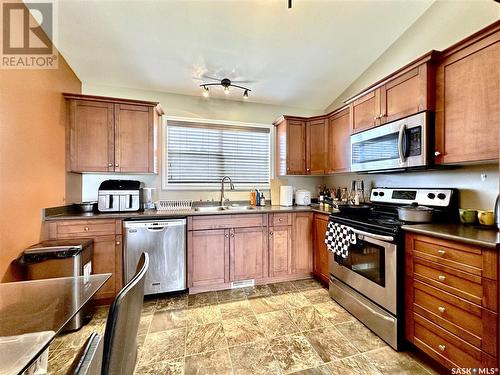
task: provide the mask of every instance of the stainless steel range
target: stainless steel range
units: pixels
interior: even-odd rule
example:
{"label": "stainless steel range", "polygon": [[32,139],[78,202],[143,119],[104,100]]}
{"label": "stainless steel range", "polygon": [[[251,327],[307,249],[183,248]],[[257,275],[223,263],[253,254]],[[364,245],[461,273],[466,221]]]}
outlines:
{"label": "stainless steel range", "polygon": [[348,254],[345,258],[335,254],[330,256],[330,281],[329,286],[330,296],[391,346],[396,349],[400,348],[404,335],[404,237],[400,226],[406,223],[399,221],[397,207],[415,202],[435,209],[434,214],[435,221],[451,220],[452,216],[457,216],[458,198],[458,191],[454,189],[432,189],[374,188],[371,193],[372,208],[368,210],[352,211],[348,214],[342,213],[334,213],[330,215],[330,221],[344,225],[352,229],[356,236],[356,243],[349,245]]}

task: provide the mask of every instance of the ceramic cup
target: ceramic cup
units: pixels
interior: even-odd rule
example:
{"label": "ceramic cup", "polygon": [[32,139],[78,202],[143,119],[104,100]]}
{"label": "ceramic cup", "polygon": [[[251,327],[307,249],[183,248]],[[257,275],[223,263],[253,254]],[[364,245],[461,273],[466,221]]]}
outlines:
{"label": "ceramic cup", "polygon": [[495,220],[494,215],[494,211],[492,210],[478,210],[478,214],[477,214],[479,222],[482,225],[492,226],[493,225]]}
{"label": "ceramic cup", "polygon": [[478,214],[477,210],[471,209],[459,209],[459,211],[460,221],[465,224],[474,224],[478,218]]}

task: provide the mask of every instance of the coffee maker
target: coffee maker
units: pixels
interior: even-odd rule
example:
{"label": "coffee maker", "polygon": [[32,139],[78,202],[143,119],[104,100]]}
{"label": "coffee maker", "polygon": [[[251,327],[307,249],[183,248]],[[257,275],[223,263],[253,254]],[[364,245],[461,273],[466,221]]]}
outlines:
{"label": "coffee maker", "polygon": [[139,211],[142,206],[141,181],[132,180],[106,180],[101,183],[98,192],[98,212],[124,212]]}

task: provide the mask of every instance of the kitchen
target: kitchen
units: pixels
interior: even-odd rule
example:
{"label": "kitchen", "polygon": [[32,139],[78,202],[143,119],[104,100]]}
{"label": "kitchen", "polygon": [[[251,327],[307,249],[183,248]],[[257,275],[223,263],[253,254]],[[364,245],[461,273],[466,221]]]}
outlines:
{"label": "kitchen", "polygon": [[[106,309],[140,275],[144,284],[144,304],[135,319],[137,336],[120,339],[135,360],[123,373],[273,373],[448,373],[461,368],[498,368],[498,235],[493,208],[498,195],[499,55],[499,5],[494,2],[387,2],[360,6],[355,2],[294,2],[290,9],[284,1],[233,4],[188,2],[94,4],[92,11],[79,2],[58,2],[58,67],[54,69],[0,69],[2,85],[1,234],[1,275],[5,292],[36,281],[19,281],[44,264],[35,245],[31,250],[40,266],[22,266],[24,250],[45,240],[45,246],[82,245],[81,259],[88,239],[92,239],[91,268],[82,266],[81,274],[94,287],[85,298],[97,307],[91,321],[74,332],[59,334],[64,323],[43,328],[49,334],[39,355],[21,366],[41,363],[41,371],[64,374],[87,342],[112,336],[107,327],[118,308]],[[287,44],[278,49],[250,44],[253,65],[276,63],[279,51],[289,58],[289,66],[264,73],[243,62],[244,51],[234,42],[265,41],[271,29]],[[141,38],[158,31],[159,15],[170,13],[168,31],[185,30],[185,40],[154,39],[177,51],[182,43],[192,49],[172,57]],[[314,20],[332,35],[353,22],[358,28],[349,41],[365,36],[363,57],[339,41],[331,51],[325,34],[315,31]],[[12,330],[13,309],[23,304],[22,294],[13,292],[2,303],[2,338],[42,331],[38,329]],[[311,70],[292,57],[296,47],[319,55]],[[280,30],[273,17],[284,17],[302,26],[289,35]],[[255,28],[242,30],[231,14],[252,15]],[[29,323],[44,321],[32,306],[21,312]],[[369,13],[399,16],[394,26],[371,18]],[[121,16],[108,25],[103,19],[119,9]],[[90,304],[79,301],[67,320]],[[197,22],[207,35],[199,34],[186,26]],[[414,216],[424,216],[433,223],[414,224]],[[143,262],[141,254],[145,247],[155,249]],[[345,228],[348,239],[339,240],[338,228]],[[231,43],[233,53],[224,52],[223,42]],[[87,213],[77,202],[92,202]],[[210,29],[211,23],[225,22],[227,26]],[[113,35],[131,43],[117,45]],[[136,47],[144,54],[126,56]],[[228,39],[227,30],[241,30]],[[336,16],[332,26],[325,14]],[[257,196],[267,204],[257,207]]]}

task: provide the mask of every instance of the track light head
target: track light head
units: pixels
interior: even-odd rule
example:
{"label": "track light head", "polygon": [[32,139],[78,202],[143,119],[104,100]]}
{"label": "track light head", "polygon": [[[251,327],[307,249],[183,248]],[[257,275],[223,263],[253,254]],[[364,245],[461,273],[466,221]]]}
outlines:
{"label": "track light head", "polygon": [[209,88],[205,86],[203,86],[203,96],[205,97],[209,97]]}
{"label": "track light head", "polygon": [[248,99],[249,96],[247,88],[244,92],[243,97],[244,99]]}

